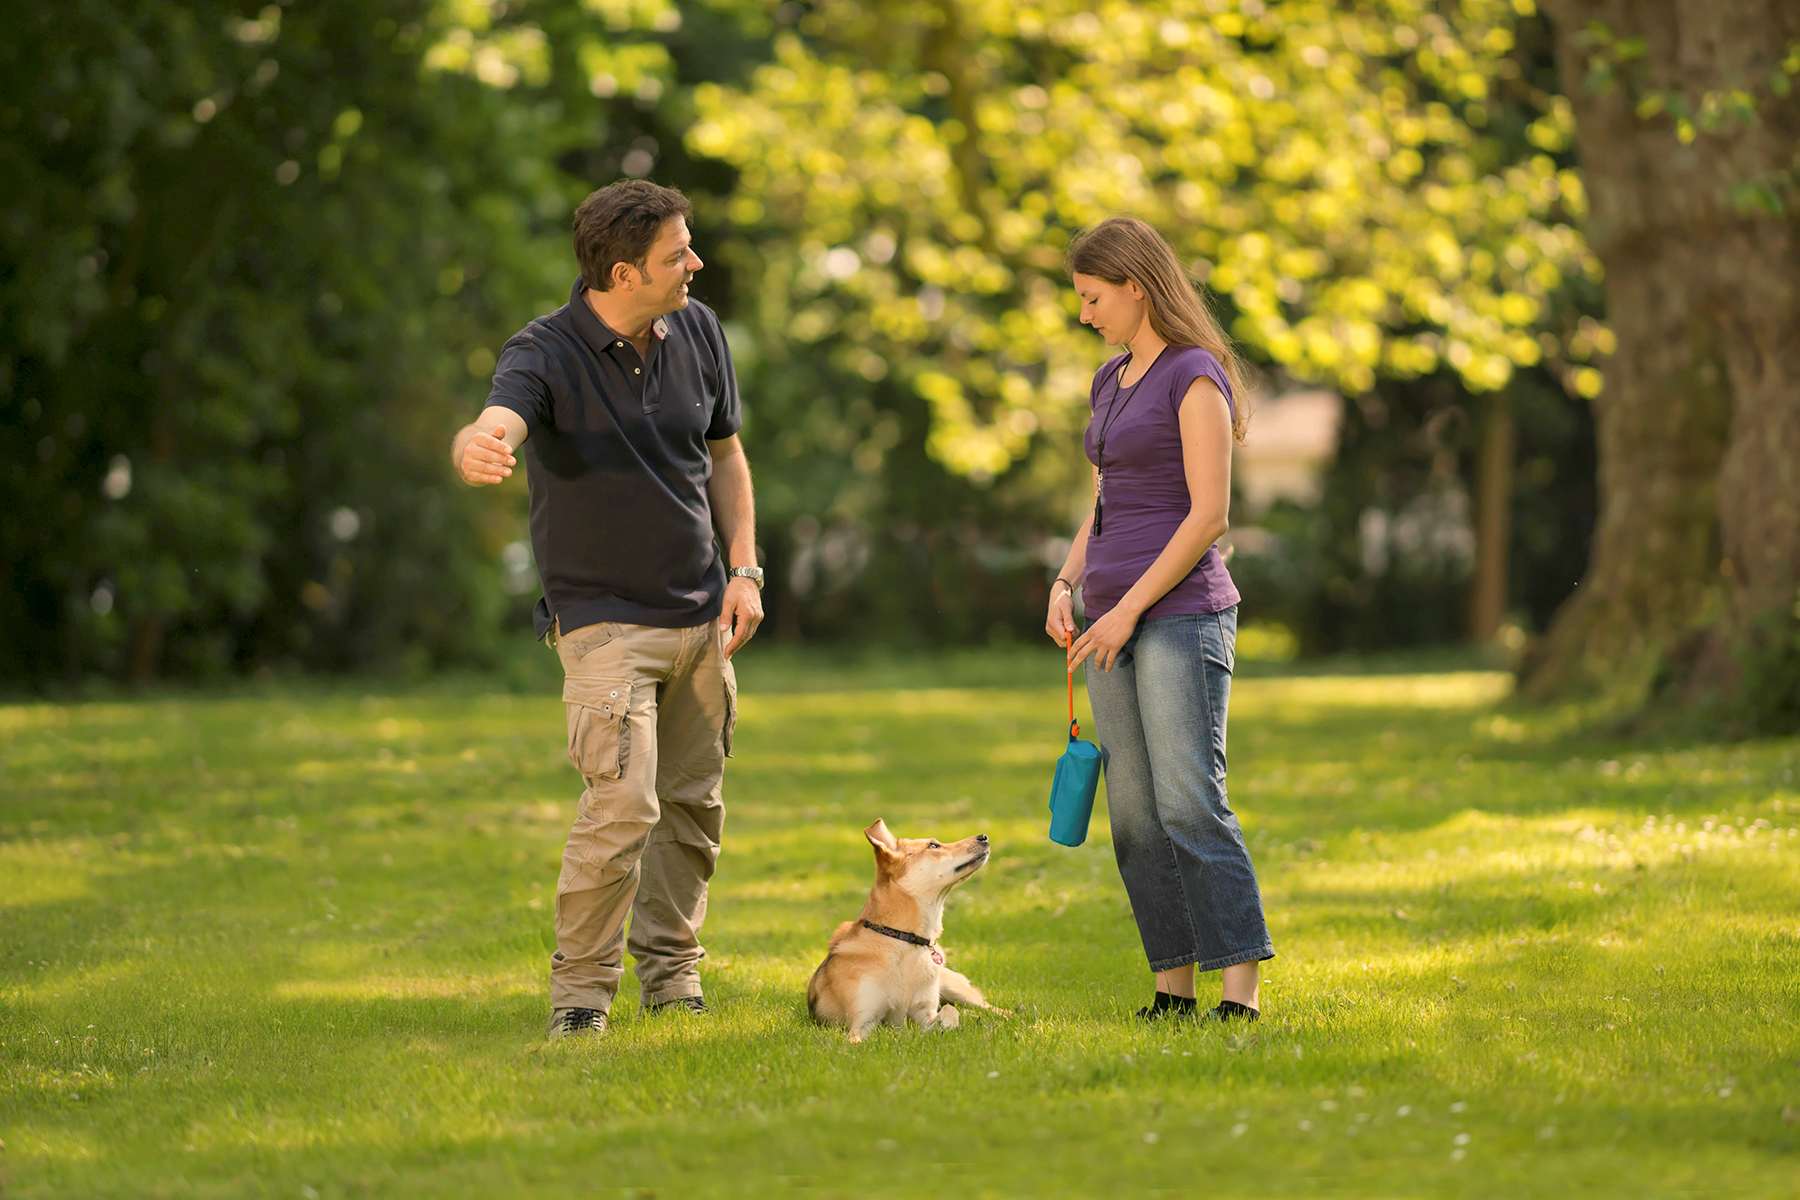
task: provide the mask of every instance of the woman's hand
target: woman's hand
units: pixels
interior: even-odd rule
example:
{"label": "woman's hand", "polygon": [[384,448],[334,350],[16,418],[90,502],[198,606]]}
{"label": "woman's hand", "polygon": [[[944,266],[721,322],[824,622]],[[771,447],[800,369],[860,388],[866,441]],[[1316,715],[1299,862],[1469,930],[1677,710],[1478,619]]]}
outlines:
{"label": "woman's hand", "polygon": [[1090,654],[1101,669],[1110,671],[1119,653],[1130,639],[1137,623],[1138,614],[1121,605],[1113,608],[1098,620],[1093,622],[1074,644],[1069,653],[1069,669],[1077,668]]}
{"label": "woman's hand", "polygon": [[1060,647],[1067,648],[1075,637],[1075,624],[1073,618],[1072,591],[1059,582],[1053,585],[1048,607],[1045,627],[1047,635]]}

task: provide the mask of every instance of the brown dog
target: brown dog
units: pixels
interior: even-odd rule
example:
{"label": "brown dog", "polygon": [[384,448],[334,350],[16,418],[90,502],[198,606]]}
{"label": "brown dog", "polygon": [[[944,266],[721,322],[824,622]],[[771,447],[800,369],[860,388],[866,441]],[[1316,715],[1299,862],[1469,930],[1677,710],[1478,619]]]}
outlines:
{"label": "brown dog", "polygon": [[902,1027],[909,1018],[926,1029],[953,1029],[959,1026],[958,1003],[1008,1016],[1006,1010],[994,1008],[967,978],[946,966],[936,940],[941,936],[944,902],[950,890],[984,866],[990,851],[988,837],[981,833],[947,845],[928,839],[896,839],[881,819],[863,832],[875,851],[876,881],[859,919],[841,924],[832,935],[827,957],[812,976],[808,990],[808,1008],[815,1021],[848,1027],[851,1043],[858,1043],[880,1022]]}

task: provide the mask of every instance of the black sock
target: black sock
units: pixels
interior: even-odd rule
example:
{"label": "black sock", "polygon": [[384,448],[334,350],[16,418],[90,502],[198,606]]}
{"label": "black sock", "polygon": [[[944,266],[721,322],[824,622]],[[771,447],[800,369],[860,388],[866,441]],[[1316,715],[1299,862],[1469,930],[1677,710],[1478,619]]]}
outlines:
{"label": "black sock", "polygon": [[1235,1001],[1224,1000],[1213,1010],[1220,1019],[1239,1019],[1256,1020],[1259,1016],[1258,1010]]}
{"label": "black sock", "polygon": [[1151,1005],[1137,1010],[1137,1017],[1152,1020],[1170,1016],[1193,1016],[1197,1010],[1197,1001],[1191,997],[1183,997],[1158,990]]}

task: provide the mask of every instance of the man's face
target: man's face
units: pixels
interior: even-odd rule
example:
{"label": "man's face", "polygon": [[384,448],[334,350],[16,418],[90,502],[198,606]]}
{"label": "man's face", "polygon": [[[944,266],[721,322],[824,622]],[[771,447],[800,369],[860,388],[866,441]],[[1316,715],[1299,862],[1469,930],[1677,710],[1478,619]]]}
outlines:
{"label": "man's face", "polygon": [[692,248],[692,237],[684,218],[676,216],[665,222],[648,252],[638,283],[644,305],[659,315],[686,307],[688,300],[688,283],[704,264]]}

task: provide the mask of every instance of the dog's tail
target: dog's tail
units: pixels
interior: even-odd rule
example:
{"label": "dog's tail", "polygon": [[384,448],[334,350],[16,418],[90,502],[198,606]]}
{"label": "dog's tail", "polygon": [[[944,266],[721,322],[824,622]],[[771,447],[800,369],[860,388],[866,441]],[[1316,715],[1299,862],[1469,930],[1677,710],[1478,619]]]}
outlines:
{"label": "dog's tail", "polygon": [[828,953],[826,960],[815,971],[810,979],[807,991],[807,1006],[810,1017],[817,1023],[825,1023],[818,1010],[818,1001],[823,988],[823,981],[825,970],[832,956]]}

